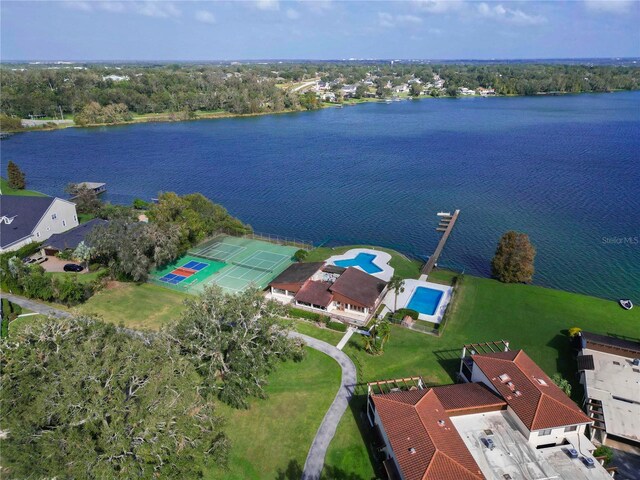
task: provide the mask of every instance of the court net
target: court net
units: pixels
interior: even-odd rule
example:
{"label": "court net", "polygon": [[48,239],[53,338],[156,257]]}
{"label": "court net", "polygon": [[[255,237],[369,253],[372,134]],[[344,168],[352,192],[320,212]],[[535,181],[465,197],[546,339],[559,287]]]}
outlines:
{"label": "court net", "polygon": [[211,254],[210,254],[203,252],[199,252],[189,251],[188,254],[194,257],[202,258],[204,259],[211,260],[224,263],[228,263],[222,256],[218,256]]}
{"label": "court net", "polygon": [[239,262],[229,262],[233,265],[238,266],[245,268],[269,273],[269,272],[273,272],[272,268],[259,267],[259,266],[252,265]]}

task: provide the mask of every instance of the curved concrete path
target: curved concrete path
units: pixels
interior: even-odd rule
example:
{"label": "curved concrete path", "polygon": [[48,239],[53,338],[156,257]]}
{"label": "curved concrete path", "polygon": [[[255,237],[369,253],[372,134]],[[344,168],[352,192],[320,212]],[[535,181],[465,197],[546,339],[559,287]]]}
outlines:
{"label": "curved concrete path", "polygon": [[302,476],[302,480],[319,480],[323,468],[325,456],[329,445],[335,433],[341,418],[347,408],[357,381],[355,365],[347,355],[333,346],[323,341],[295,332],[289,332],[290,337],[303,340],[307,346],[326,354],[338,362],[342,370],[341,385],[315,436],[305,462]]}
{"label": "curved concrete path", "polygon": [[2,292],[0,295],[1,298],[5,298],[11,302],[37,313],[49,316],[60,317],[68,317],[72,315],[69,312],[29,299],[13,294]]}
{"label": "curved concrete path", "polygon": [[[347,408],[357,381],[356,367],[348,356],[337,348],[325,342],[309,336],[295,332],[289,332],[290,337],[302,340],[306,345],[331,357],[340,365],[342,371],[340,387],[331,405],[325,415],[312,443],[305,462],[302,476],[302,480],[316,480],[320,479],[326,453],[330,443],[334,436],[338,425]],[[2,292],[1,297],[6,298],[10,301],[30,310],[46,315],[60,317],[67,317],[71,315],[69,312],[59,309],[19,296]],[[125,330],[144,336],[141,332],[125,329]]]}

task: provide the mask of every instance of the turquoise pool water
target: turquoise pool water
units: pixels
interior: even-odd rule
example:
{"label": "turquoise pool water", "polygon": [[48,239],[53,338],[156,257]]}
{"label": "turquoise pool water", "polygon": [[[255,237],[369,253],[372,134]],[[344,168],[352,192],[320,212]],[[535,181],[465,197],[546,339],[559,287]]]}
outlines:
{"label": "turquoise pool water", "polygon": [[348,268],[347,267],[355,266],[359,267],[364,271],[369,274],[379,273],[383,270],[373,263],[373,262],[377,255],[360,252],[354,258],[350,259],[338,260],[333,263],[337,266]]}
{"label": "turquoise pool water", "polygon": [[442,291],[437,290],[426,287],[417,287],[406,308],[414,310],[427,315],[434,315],[437,309],[443,295]]}

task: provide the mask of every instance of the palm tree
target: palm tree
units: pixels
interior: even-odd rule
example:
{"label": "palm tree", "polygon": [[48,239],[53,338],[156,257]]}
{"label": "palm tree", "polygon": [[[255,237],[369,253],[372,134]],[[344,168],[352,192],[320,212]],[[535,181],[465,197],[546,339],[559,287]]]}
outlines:
{"label": "palm tree", "polygon": [[380,349],[381,354],[383,352],[384,346],[389,339],[391,331],[391,323],[387,320],[383,320],[377,324],[377,333],[380,337],[381,340]]}
{"label": "palm tree", "polygon": [[394,307],[394,311],[398,310],[397,309],[397,299],[399,294],[404,292],[404,282],[405,282],[403,278],[397,276],[393,276],[390,280],[388,284],[388,288],[394,291],[395,295]]}

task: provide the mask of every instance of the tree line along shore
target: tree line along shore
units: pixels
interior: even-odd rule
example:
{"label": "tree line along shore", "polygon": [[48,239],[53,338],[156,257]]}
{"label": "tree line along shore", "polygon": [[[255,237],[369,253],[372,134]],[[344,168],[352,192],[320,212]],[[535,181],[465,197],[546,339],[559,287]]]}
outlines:
{"label": "tree line along shore", "polygon": [[103,125],[150,121],[175,121],[243,115],[255,115],[319,109],[325,107],[395,98],[454,97],[464,95],[548,95],[591,92],[605,92],[640,89],[640,68],[634,64],[625,65],[551,64],[436,64],[383,62],[370,64],[306,63],[297,64],[197,65],[180,64],[164,65],[100,65],[96,64],[34,65],[5,64],[0,69],[3,84],[0,102],[0,123],[3,131],[19,131],[25,127],[24,119],[32,120],[28,128],[54,128],[73,125]]}

